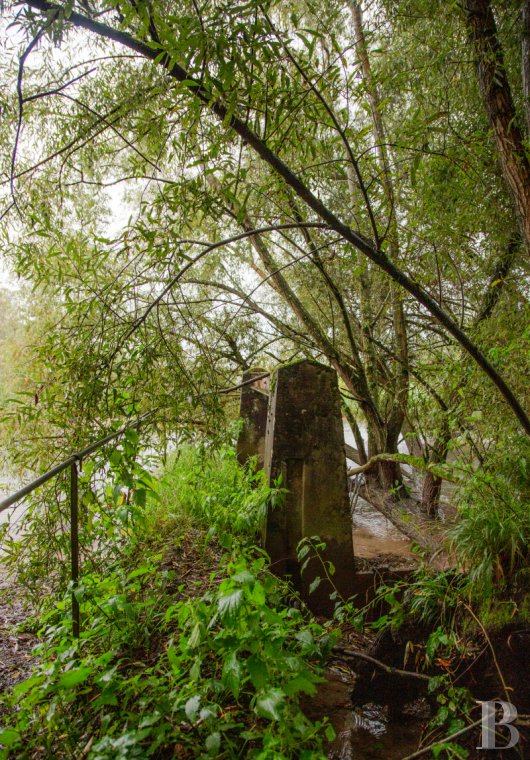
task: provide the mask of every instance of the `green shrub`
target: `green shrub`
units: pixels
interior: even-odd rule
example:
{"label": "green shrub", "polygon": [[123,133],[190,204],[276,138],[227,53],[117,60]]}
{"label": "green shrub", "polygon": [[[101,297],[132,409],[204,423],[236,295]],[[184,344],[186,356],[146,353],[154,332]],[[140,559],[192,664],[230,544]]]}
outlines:
{"label": "green shrub", "polygon": [[[44,617],[37,654],[39,662],[30,678],[16,686],[11,694],[0,698],[0,708],[11,716],[0,734],[0,758],[70,758],[81,754],[89,760],[116,760],[153,757],[209,758],[323,759],[323,740],[334,736],[326,721],[311,723],[300,708],[301,696],[314,694],[321,679],[323,661],[334,642],[327,631],[298,609],[288,606],[285,584],[268,571],[265,553],[248,545],[255,534],[270,498],[278,498],[278,493],[266,487],[261,477],[239,467],[234,452],[226,448],[214,455],[189,448],[173,459],[155,491],[157,498],[148,497],[143,514],[134,521],[127,536],[130,543],[104,571],[84,573],[76,592],[81,611],[82,631],[79,641],[72,639],[69,594]],[[221,557],[217,543],[218,568],[205,566],[196,585],[177,581],[172,566],[187,576],[179,564],[181,553],[196,554],[216,532],[220,538],[230,531],[237,536],[230,554]],[[166,550],[173,550],[174,565],[168,564]]]}
{"label": "green shrub", "polygon": [[520,437],[510,445],[498,448],[486,463],[466,482],[457,495],[459,510],[457,523],[450,533],[452,546],[462,566],[467,572],[476,593],[485,597],[498,596],[523,584],[527,574],[530,556],[530,443],[527,438]]}
{"label": "green shrub", "polygon": [[234,449],[226,446],[217,451],[211,451],[189,446],[181,449],[170,459],[160,483],[159,493],[162,509],[174,514],[184,513],[193,516],[213,533],[220,535],[224,532],[252,541],[260,531],[269,505],[273,507],[280,502],[283,492],[281,488],[269,488],[262,471],[255,472],[251,461],[245,469],[240,466]]}

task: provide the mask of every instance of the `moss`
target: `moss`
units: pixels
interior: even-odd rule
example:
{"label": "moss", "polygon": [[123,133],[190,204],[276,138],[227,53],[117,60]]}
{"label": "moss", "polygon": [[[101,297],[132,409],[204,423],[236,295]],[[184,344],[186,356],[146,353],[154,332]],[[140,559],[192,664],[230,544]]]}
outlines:
{"label": "moss", "polygon": [[279,364],[271,371],[270,378],[270,390],[271,395],[275,389],[277,380],[278,370],[306,363],[312,364],[317,367],[329,370],[329,367],[321,362],[311,358],[304,358],[302,359],[295,359]]}

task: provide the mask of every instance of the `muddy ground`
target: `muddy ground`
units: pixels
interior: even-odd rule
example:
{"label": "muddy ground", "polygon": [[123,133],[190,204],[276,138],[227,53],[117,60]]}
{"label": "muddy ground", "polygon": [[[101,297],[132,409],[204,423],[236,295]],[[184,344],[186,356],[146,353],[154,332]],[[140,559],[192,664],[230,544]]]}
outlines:
{"label": "muddy ground", "polygon": [[25,606],[21,589],[7,575],[0,563],[0,694],[17,683],[23,680],[29,675],[34,659],[31,652],[37,641],[35,636],[31,633],[18,630],[26,622],[31,622],[31,611]]}

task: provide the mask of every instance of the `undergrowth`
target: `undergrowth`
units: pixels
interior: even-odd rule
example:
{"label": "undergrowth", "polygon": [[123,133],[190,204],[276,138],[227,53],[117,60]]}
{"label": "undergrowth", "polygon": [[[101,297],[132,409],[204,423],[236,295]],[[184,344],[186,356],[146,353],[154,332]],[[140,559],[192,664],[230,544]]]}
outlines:
{"label": "undergrowth", "polygon": [[0,758],[88,758],[92,760],[153,757],[284,758],[320,758],[324,739],[333,737],[331,726],[308,721],[299,705],[301,695],[313,695],[321,678],[321,664],[333,643],[328,632],[286,601],[290,597],[282,583],[268,572],[266,557],[252,543],[267,504],[282,497],[279,489],[269,489],[251,469],[241,470],[230,448],[213,455],[189,448],[172,460],[134,523],[126,550],[105,572],[85,574],[76,592],[81,608],[82,633],[79,642],[72,638],[68,594],[41,619],[40,643],[35,652],[40,661],[31,676],[1,700],[11,719],[0,733]]}

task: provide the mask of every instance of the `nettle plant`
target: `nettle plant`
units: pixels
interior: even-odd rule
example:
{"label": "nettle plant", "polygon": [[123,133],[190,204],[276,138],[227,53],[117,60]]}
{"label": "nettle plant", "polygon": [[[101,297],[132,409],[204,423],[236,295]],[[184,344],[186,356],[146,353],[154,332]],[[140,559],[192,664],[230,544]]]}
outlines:
{"label": "nettle plant", "polygon": [[283,585],[266,570],[266,558],[253,550],[242,554],[240,549],[222,572],[211,575],[208,591],[195,600],[184,595],[184,584],[178,588],[178,600],[167,592],[168,575],[160,572],[156,555],[128,573],[118,566],[108,575],[87,578],[80,592],[85,628],[79,643],[72,640],[60,608],[49,614],[43,632],[44,641],[36,650],[41,662],[31,677],[14,688],[12,696],[3,700],[13,709],[13,723],[0,733],[0,757],[37,756],[39,752],[56,757],[70,757],[81,746],[91,759],[149,757],[170,746],[180,746],[183,757],[234,757],[279,758],[284,757],[323,758],[322,740],[333,738],[333,729],[324,721],[312,724],[300,709],[300,697],[314,694],[321,677],[321,664],[334,642],[330,634],[295,608],[282,605]]}

